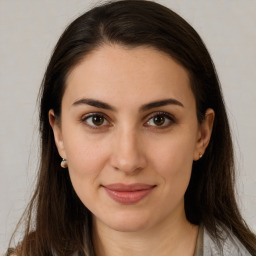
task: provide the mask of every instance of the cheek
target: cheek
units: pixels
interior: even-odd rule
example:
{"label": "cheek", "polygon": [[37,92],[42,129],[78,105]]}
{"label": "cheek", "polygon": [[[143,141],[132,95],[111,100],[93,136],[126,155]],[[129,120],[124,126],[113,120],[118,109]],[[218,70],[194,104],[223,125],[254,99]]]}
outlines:
{"label": "cheek", "polygon": [[94,144],[88,142],[85,144],[80,141],[73,141],[67,144],[67,152],[69,173],[72,185],[77,195],[86,207],[90,210],[92,210],[98,195],[98,190],[100,183],[100,176],[104,167],[105,163],[106,155],[105,149]]}
{"label": "cheek", "polygon": [[76,126],[78,125],[70,126],[66,125],[66,129],[63,132],[63,138],[65,150],[70,171],[79,176],[84,176],[91,175],[95,176],[100,170],[102,166],[106,160],[107,151],[107,147],[108,143],[107,143],[105,138],[100,138],[96,136],[89,136],[84,130],[82,126]]}
{"label": "cheek", "polygon": [[170,170],[181,172],[187,170],[188,166],[192,166],[194,152],[195,148],[195,142],[189,138],[184,137],[180,136],[177,136],[173,139],[167,139],[162,141],[158,143],[158,142],[154,143],[151,148],[155,148],[150,152],[152,152],[150,157],[154,159],[154,163],[158,165],[164,174],[170,173]]}
{"label": "cheek", "polygon": [[71,169],[75,172],[80,175],[93,175],[97,174],[98,171],[100,171],[101,167],[105,161],[105,157],[106,153],[103,148],[99,147],[95,145],[90,145],[90,143],[82,144],[81,146],[81,142],[77,143],[68,144],[67,148],[67,152],[68,164]]}
{"label": "cheek", "polygon": [[154,143],[155,150],[152,151],[151,156],[153,167],[158,173],[161,177],[166,186],[165,186],[168,190],[177,191],[181,191],[186,190],[188,184],[190,179],[193,161],[193,157],[194,153],[195,145],[194,139],[188,136],[177,135],[174,138],[166,139],[160,143]]}
{"label": "cheek", "polygon": [[67,157],[69,172],[72,184],[78,196],[86,206],[93,198],[95,194],[94,190],[98,188],[99,184],[99,177],[104,167],[107,160],[108,148],[105,140],[93,140],[92,138],[88,138],[83,131],[76,130],[78,131],[73,130],[72,135],[71,134],[68,128],[64,134],[64,145]]}

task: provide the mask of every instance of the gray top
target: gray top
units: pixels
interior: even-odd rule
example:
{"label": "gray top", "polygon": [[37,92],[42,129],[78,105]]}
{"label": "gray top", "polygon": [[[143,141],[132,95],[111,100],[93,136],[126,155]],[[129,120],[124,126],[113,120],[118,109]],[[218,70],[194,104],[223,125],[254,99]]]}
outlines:
{"label": "gray top", "polygon": [[194,256],[252,256],[242,244],[235,236],[230,233],[223,232],[223,242],[222,242],[219,247],[216,243],[210,236],[206,229],[202,226],[200,226],[199,231],[197,242],[197,243]]}
{"label": "gray top", "polygon": [[[218,246],[215,241],[211,238],[207,230],[202,225],[199,227],[199,231],[194,256],[252,256],[237,238],[233,235],[231,233],[227,234],[227,233],[223,231],[223,237],[224,239],[222,243]],[[78,256],[77,252],[72,256]]]}

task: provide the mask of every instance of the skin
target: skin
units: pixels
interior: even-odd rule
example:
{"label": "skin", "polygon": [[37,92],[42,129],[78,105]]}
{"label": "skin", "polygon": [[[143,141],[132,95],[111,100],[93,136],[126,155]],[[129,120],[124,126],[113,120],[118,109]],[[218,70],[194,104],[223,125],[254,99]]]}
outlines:
{"label": "skin", "polygon": [[[62,111],[60,120],[55,117],[53,109],[49,113],[49,120],[53,130],[57,147],[60,155],[67,160],[70,175],[73,186],[77,194],[86,207],[93,213],[93,237],[97,255],[169,255],[193,255],[197,239],[198,227],[190,224],[185,217],[184,204],[184,195],[190,180],[192,164],[199,159],[200,154],[204,153],[210,139],[214,117],[214,111],[210,109],[206,110],[205,119],[200,125],[197,120],[195,99],[190,87],[187,71],[168,55],[150,47],[125,48],[119,45],[104,45],[89,54],[73,69],[68,77],[62,103]],[[144,198],[135,204],[124,204],[114,201],[106,192],[102,186],[114,183],[122,183],[126,184],[141,183],[155,185],[154,189]],[[112,110],[103,108],[104,106],[92,106],[80,99],[92,99],[106,103],[111,106]],[[150,108],[142,107],[150,103],[169,99],[176,100],[170,104]],[[95,123],[90,115],[94,113],[102,113]]]}

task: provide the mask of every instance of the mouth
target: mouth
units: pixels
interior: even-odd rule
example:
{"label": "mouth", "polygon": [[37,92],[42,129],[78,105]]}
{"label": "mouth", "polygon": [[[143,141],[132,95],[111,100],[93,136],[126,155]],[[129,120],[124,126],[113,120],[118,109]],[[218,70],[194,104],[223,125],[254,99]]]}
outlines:
{"label": "mouth", "polygon": [[127,184],[118,183],[114,184],[111,184],[102,186],[105,190],[108,195],[115,201],[122,204],[133,204],[137,203],[150,194],[156,186],[157,185],[151,185],[139,183],[133,184]]}

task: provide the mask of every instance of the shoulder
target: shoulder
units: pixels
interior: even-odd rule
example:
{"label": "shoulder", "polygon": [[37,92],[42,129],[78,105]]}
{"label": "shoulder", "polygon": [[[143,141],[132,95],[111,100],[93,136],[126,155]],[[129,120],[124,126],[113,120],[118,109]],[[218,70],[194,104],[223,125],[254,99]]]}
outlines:
{"label": "shoulder", "polygon": [[223,256],[227,255],[238,256],[251,256],[251,255],[239,240],[230,232],[225,232],[223,229],[222,234],[223,239],[217,242],[213,239],[212,238],[206,229],[204,227],[203,232],[204,232],[203,237],[204,256],[218,255]]}
{"label": "shoulder", "polygon": [[0,255],[1,256],[19,256],[15,253],[11,252],[7,252],[6,254],[2,255]]}
{"label": "shoulder", "polygon": [[[18,256],[20,255],[19,252],[18,247],[14,248],[8,248],[7,252],[2,256]],[[0,255],[1,256],[3,255]]]}

